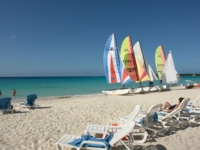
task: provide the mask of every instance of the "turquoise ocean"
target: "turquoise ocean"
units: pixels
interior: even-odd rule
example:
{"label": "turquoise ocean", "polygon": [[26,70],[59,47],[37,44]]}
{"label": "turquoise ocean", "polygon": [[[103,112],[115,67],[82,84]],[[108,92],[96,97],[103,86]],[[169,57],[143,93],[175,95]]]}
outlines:
{"label": "turquoise ocean", "polygon": [[[102,76],[91,76],[89,77],[0,77],[0,89],[2,93],[2,97],[12,97],[12,99],[12,100],[25,99],[27,95],[32,94],[37,94],[40,98],[56,96],[72,96],[83,95],[98,94],[102,94],[102,90],[115,89],[120,88],[123,86],[120,84],[107,84],[106,79],[106,77]],[[185,84],[189,83],[191,84],[200,82],[200,76],[183,76],[180,78],[182,78],[179,82],[179,84]],[[140,85],[133,82],[133,83],[126,84],[125,87],[130,87],[132,88],[137,87]],[[17,92],[17,96],[11,96],[11,92],[14,88]],[[148,86],[148,82],[145,82],[141,84],[144,86]],[[158,85],[160,81],[154,81],[154,85]],[[193,80],[196,82],[185,82],[188,80]]]}

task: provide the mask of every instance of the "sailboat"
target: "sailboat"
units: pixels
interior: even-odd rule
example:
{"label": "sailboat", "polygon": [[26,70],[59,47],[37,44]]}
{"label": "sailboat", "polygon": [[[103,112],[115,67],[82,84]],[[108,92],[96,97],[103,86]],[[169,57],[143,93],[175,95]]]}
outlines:
{"label": "sailboat", "polygon": [[171,91],[172,90],[186,89],[186,86],[176,84],[178,83],[178,82],[181,78],[177,72],[175,68],[173,59],[172,54],[172,53],[173,52],[169,51],[167,59],[165,63],[165,65],[162,71],[161,77],[162,83],[169,84],[171,85],[169,87]]}
{"label": "sailboat", "polygon": [[160,78],[160,84],[162,85],[157,86],[158,90],[169,90],[169,87],[167,85],[163,85],[162,82],[161,77],[163,69],[165,65],[166,60],[166,56],[162,45],[159,45],[156,50],[155,55],[155,63],[158,76],[159,80]]}
{"label": "sailboat", "polygon": [[[153,70],[145,58],[143,53],[142,50],[141,46],[140,41],[137,41],[134,46],[133,48],[135,56],[137,56],[137,57],[139,60],[141,64],[147,73],[150,79],[150,81],[158,80],[158,79],[155,74]],[[154,86],[152,87],[143,87],[144,91],[155,91],[159,90],[157,88],[157,86]]]}
{"label": "sailboat", "polygon": [[[141,82],[145,81],[149,81],[150,80],[145,70],[137,57],[134,53],[130,36],[128,36],[123,40],[120,53],[121,58],[128,73],[133,82],[140,83],[141,86]],[[140,93],[145,92],[143,87],[141,87],[137,88],[131,89],[131,93]]]}
{"label": "sailboat", "polygon": [[[115,37],[115,36],[114,32],[108,39],[105,46],[104,51],[103,59],[104,65],[104,69],[106,77],[106,79],[108,84],[121,83],[124,85],[125,84],[131,82],[131,80],[120,58]],[[124,95],[130,93],[130,89],[128,88],[123,88],[119,89],[115,89],[101,91],[105,94],[110,95]]]}

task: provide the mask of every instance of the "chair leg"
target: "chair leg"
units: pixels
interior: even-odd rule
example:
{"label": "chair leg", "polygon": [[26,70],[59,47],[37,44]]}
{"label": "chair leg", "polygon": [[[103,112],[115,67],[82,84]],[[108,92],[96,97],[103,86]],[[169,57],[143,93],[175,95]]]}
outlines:
{"label": "chair leg", "polygon": [[58,144],[56,144],[57,150],[62,150],[62,147]]}

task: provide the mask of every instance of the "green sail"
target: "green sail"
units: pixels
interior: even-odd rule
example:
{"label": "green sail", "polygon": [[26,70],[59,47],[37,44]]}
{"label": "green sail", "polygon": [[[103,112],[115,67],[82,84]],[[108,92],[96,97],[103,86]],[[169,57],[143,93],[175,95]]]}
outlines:
{"label": "green sail", "polygon": [[163,45],[161,45],[157,47],[155,54],[155,62],[156,68],[158,75],[159,79],[161,79],[162,70],[163,70],[166,60],[166,58],[163,47],[161,46]]}

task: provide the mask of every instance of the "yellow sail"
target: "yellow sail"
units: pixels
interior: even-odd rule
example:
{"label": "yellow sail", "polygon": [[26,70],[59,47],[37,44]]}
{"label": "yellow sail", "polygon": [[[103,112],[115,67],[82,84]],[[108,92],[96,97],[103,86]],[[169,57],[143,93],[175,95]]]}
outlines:
{"label": "yellow sail", "polygon": [[140,62],[137,56],[135,56],[136,60],[136,61],[138,72],[140,82],[149,81],[150,81],[150,79],[147,73]]}

